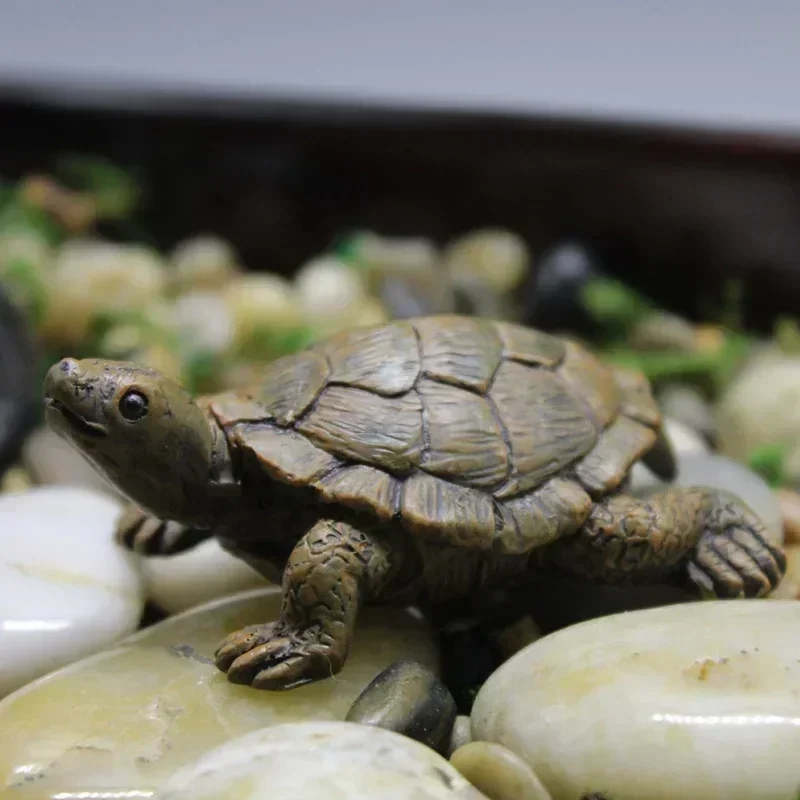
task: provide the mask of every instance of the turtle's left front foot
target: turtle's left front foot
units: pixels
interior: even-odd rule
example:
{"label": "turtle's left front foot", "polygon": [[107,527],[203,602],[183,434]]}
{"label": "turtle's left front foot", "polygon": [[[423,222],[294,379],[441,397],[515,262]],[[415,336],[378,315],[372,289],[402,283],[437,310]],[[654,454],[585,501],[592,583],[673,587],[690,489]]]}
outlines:
{"label": "turtle's left front foot", "polygon": [[319,627],[301,631],[287,627],[281,621],[269,624],[252,626],[230,634],[221,644],[215,653],[216,667],[226,672],[231,682],[268,690],[286,690],[335,675],[341,668],[345,660],[347,649],[346,645],[323,633]]}
{"label": "turtle's left front foot", "polygon": [[359,607],[366,597],[378,594],[390,571],[388,547],[344,522],[324,520],[317,523],[296,545],[284,570],[283,583],[283,604],[280,619],[274,623],[252,626],[230,634],[216,650],[216,665],[227,674],[231,682],[271,690],[289,689],[337,674],[346,661]]}

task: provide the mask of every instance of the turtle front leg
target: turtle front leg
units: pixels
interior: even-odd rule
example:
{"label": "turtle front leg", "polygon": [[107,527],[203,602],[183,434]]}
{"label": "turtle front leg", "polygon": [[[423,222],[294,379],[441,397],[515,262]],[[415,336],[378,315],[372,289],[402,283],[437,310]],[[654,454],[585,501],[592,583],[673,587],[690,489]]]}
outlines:
{"label": "turtle front leg", "polygon": [[163,520],[148,513],[131,502],[123,512],[116,525],[115,536],[117,543],[127,550],[146,556],[168,556],[187,551],[213,535],[213,530],[193,527],[169,520]]}
{"label": "turtle front leg", "polygon": [[724,492],[705,488],[674,488],[642,499],[620,494],[596,503],[576,536],[555,543],[542,554],[543,561],[570,572],[609,583],[642,582],[683,571],[703,595],[718,598],[761,597],[775,589],[785,573],[786,561],[783,550],[769,541],[762,522],[740,499]]}
{"label": "turtle front leg", "polygon": [[231,682],[271,690],[289,689],[334,675],[339,672],[346,660],[359,609],[366,600],[379,594],[392,570],[391,552],[385,543],[343,522],[324,520],[317,523],[295,546],[283,573],[283,603],[280,617],[276,622],[252,626],[232,633],[219,646],[215,655],[217,667],[227,673]]}

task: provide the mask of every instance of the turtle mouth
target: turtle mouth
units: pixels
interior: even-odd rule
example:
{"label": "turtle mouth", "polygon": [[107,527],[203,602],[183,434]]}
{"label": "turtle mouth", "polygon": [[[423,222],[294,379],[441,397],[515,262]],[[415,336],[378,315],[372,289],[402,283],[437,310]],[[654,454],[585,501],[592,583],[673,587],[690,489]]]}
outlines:
{"label": "turtle mouth", "polygon": [[51,409],[61,415],[61,416],[73,430],[81,435],[93,438],[102,438],[107,436],[107,432],[105,428],[98,423],[92,422],[72,410],[62,402],[51,397],[45,397],[45,404],[47,409]]}

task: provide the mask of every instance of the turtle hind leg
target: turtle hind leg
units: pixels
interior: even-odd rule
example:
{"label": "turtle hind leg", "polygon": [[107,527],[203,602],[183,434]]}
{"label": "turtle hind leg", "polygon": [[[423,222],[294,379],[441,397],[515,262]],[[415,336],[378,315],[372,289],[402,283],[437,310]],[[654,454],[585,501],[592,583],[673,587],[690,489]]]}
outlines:
{"label": "turtle hind leg", "polygon": [[769,541],[762,523],[753,512],[737,498],[724,492],[705,488],[675,488],[640,499],[619,493],[598,502],[574,538],[557,541],[543,553],[543,562],[572,573],[609,583],[641,583],[671,575],[685,575],[704,596],[721,598],[765,596],[777,586],[785,572],[786,562],[782,549]]}
{"label": "turtle hind leg", "polygon": [[295,546],[284,570],[282,587],[283,597],[281,616],[276,622],[253,626],[231,633],[218,647],[215,657],[217,667],[227,673],[231,682],[271,690],[289,689],[334,675],[340,670],[347,658],[358,612],[364,601],[379,594],[393,569],[393,560],[387,544],[343,522],[322,519]]}
{"label": "turtle hind leg", "polygon": [[174,555],[187,551],[213,535],[213,530],[190,526],[174,521],[161,519],[152,515],[133,504],[129,504],[116,523],[115,539],[123,548],[144,556],[165,556]]}

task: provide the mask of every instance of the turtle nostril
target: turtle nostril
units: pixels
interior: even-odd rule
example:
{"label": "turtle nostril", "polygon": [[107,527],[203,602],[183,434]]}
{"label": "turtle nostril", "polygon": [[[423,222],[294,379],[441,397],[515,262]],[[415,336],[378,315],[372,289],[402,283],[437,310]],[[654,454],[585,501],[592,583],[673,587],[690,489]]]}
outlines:
{"label": "turtle nostril", "polygon": [[77,362],[71,358],[65,358],[60,362],[59,367],[60,371],[64,374],[73,374],[77,372],[78,368]]}

